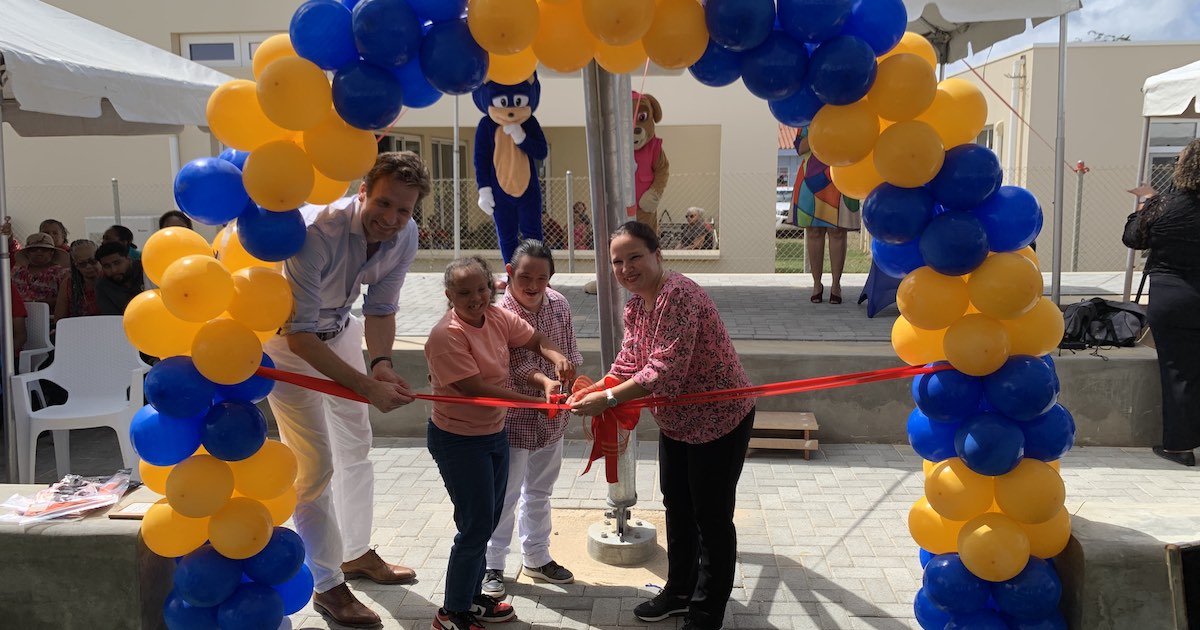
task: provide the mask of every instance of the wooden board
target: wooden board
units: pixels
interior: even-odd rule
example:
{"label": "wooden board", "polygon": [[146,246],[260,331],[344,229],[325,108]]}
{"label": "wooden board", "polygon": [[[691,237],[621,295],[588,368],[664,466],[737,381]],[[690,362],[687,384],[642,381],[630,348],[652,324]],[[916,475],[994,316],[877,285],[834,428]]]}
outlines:
{"label": "wooden board", "polygon": [[818,440],[814,439],[767,438],[757,438],[751,437],[749,444],[749,448],[770,449],[801,450],[807,451],[818,450],[819,447]]}
{"label": "wooden board", "polygon": [[814,414],[810,412],[757,412],[755,415],[754,428],[764,430],[818,430],[819,427]]}

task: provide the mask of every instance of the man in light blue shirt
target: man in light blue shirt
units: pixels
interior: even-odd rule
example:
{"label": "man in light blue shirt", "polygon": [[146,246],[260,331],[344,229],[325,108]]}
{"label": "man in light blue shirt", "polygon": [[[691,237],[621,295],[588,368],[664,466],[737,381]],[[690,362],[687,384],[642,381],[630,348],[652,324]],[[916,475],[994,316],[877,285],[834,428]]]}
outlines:
{"label": "man in light blue shirt", "polygon": [[[393,368],[391,358],[400,289],[417,250],[418,236],[412,214],[431,188],[429,172],[418,156],[411,152],[382,153],[355,195],[322,207],[307,207],[303,212],[308,227],[304,248],[286,262],[285,271],[293,292],[294,312],[279,334],[264,345],[267,352],[279,369],[329,378],[367,398],[378,410],[388,412],[414,400],[408,386]],[[283,441],[292,448],[298,458],[296,528],[304,542],[315,583],[314,608],[342,625],[361,627],[380,624],[380,617],[356,599],[344,582],[347,578],[364,577],[385,585],[406,582],[416,577],[412,569],[384,562],[370,546],[374,481],[369,453],[372,437],[367,405],[278,382],[268,399]],[[350,312],[364,284],[366,288],[362,321]],[[371,361],[368,367],[362,352],[364,337]]]}

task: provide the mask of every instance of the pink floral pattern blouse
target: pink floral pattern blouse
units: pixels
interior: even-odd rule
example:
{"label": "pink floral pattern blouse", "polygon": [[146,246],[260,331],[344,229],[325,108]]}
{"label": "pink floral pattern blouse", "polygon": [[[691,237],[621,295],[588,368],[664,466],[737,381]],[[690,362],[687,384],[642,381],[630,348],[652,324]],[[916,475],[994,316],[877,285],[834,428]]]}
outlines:
{"label": "pink floral pattern blouse", "polygon": [[[694,281],[677,272],[668,272],[654,305],[648,311],[644,299],[635,295],[627,302],[624,312],[624,340],[610,372],[623,381],[631,378],[655,396],[673,397],[684,394],[751,386],[713,301]],[[753,398],[711,403],[656,408],[651,410],[663,434],[670,438],[692,444],[710,442],[732,432],[756,404]]]}
{"label": "pink floral pattern blouse", "polygon": [[67,271],[61,266],[52,264],[43,268],[35,269],[25,266],[19,267],[12,272],[12,282],[26,302],[44,302],[52,306],[56,303],[59,286]]}

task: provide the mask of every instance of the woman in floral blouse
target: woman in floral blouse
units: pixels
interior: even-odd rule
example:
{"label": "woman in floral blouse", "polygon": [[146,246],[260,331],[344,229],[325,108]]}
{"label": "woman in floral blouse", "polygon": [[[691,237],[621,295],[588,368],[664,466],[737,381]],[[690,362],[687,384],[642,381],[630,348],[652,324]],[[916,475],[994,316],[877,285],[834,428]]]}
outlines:
{"label": "woman in floral blouse", "polygon": [[[753,398],[651,409],[661,432],[659,444],[660,485],[665,506],[668,561],[668,580],[659,595],[635,608],[635,616],[646,622],[687,614],[685,629],[714,630],[721,628],[733,581],[736,557],[736,532],[733,521],[736,492],[752,428],[755,409]],[[646,225],[630,221],[613,232],[610,248],[611,267],[619,284],[634,294],[624,308],[624,340],[609,374],[622,383],[610,389],[602,389],[604,381],[571,397],[574,412],[595,416],[611,406],[648,395],[673,397],[685,394],[749,386],[748,379],[713,301],[696,283],[681,274],[664,270],[657,235]]]}

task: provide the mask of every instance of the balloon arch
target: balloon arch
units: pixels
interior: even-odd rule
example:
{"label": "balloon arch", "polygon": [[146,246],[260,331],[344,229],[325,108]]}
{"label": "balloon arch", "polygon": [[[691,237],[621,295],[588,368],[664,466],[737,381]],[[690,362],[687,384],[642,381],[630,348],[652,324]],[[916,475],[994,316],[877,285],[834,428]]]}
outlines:
{"label": "balloon arch", "polygon": [[528,79],[539,65],[562,73],[579,71],[592,61],[616,75],[653,64],[688,71],[701,83],[719,88],[740,80],[783,124],[808,128],[811,149],[844,193],[861,198],[874,261],[887,274],[901,278],[892,342],[897,355],[911,366],[948,361],[952,369],[916,377],[912,389],[916,407],[908,419],[909,441],[925,462],[925,496],[913,505],[908,522],[926,572],[914,608],[922,628],[1066,627],[1057,609],[1061,586],[1049,560],[1064,549],[1071,529],[1056,461],[1073,445],[1074,422],[1057,402],[1058,382],[1049,353],[1062,337],[1063,320],[1056,306],[1046,298],[1032,243],[1042,227],[1042,210],[1031,192],[1003,184],[999,159],[974,141],[987,119],[986,101],[975,85],[959,79],[936,81],[934,50],[924,38],[904,31],[908,19],[901,0],[566,0],[310,0],[295,10],[288,33],[269,37],[253,56],[254,81],[233,80],[213,91],[206,110],[210,130],[228,149],[217,158],[198,158],[181,169],[175,181],[176,202],[196,222],[226,226],[211,244],[189,229],[167,228],[150,237],[143,254],[147,276],[161,287],[138,295],[125,312],[125,332],[140,351],[163,358],[147,375],[147,404],[131,428],[146,485],[165,496],[142,522],[143,539],[159,555],[181,558],[164,614],[169,628],[272,628],[305,605],[313,588],[298,535],[282,526],[295,506],[296,459],[288,447],[266,439],[266,423],[256,406],[273,384],[253,374],[269,362],[260,345],[289,315],[292,296],[278,264],[301,249],[306,233],[298,206],[333,202],[370,169],[377,153],[375,131],[389,127],[405,108],[428,107],[445,94],[468,94],[488,80],[510,84]]}

